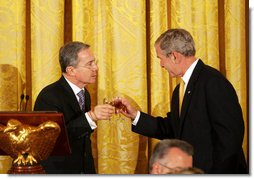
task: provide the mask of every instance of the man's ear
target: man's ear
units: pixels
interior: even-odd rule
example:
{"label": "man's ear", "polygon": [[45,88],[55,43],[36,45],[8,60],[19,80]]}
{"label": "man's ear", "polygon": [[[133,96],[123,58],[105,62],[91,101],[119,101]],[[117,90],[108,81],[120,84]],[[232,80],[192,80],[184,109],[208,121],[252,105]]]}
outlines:
{"label": "man's ear", "polygon": [[66,69],[66,73],[71,76],[75,75],[75,68],[72,66],[67,66]]}
{"label": "man's ear", "polygon": [[152,166],[151,174],[160,174],[159,169],[160,166],[156,163],[155,162]]}
{"label": "man's ear", "polygon": [[177,52],[173,51],[171,54],[174,61],[176,61],[176,58]]}
{"label": "man's ear", "polygon": [[173,59],[175,64],[179,64],[181,62],[181,58],[182,58],[181,54],[175,51],[173,52],[172,53],[173,58],[172,56]]}

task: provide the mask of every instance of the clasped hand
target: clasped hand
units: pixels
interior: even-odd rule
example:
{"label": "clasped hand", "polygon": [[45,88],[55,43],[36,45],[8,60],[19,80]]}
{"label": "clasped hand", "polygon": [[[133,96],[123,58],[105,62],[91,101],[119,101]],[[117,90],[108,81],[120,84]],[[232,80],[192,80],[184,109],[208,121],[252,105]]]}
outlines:
{"label": "clasped hand", "polygon": [[95,106],[93,109],[88,112],[89,116],[91,117],[93,121],[102,120],[106,120],[110,119],[111,116],[115,113],[115,109],[114,106],[113,106],[109,104],[102,104]]}

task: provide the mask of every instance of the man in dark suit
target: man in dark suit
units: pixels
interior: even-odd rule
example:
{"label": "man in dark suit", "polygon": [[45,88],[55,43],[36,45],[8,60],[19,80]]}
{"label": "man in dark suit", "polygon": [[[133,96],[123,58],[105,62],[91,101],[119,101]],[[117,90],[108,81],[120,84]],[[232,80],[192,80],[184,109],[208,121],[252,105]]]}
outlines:
{"label": "man in dark suit", "polygon": [[98,67],[95,61],[95,58],[88,45],[81,42],[69,42],[60,49],[59,56],[59,61],[61,66],[62,74],[61,78],[56,82],[45,87],[39,94],[36,100],[34,108],[35,111],[57,111],[63,113],[68,135],[69,142],[71,149],[71,154],[66,156],[50,156],[47,161],[43,161],[42,164],[46,171],[46,173],[59,174],[77,174],[81,173],[92,174],[96,173],[92,154],[90,136],[94,129],[97,127],[96,122],[98,120],[107,120],[114,112],[114,107],[108,104],[97,105],[92,110],[89,92],[86,90],[85,86],[96,82]]}
{"label": "man in dark suit", "polygon": [[126,109],[118,111],[133,119],[132,131],[150,137],[159,139],[174,138],[180,139],[188,142],[194,147],[193,166],[201,169],[206,173],[230,174],[231,173],[248,173],[242,147],[244,132],[244,125],[242,113],[240,105],[238,101],[237,95],[232,85],[220,72],[213,68],[204,64],[201,59],[195,58],[195,47],[193,39],[189,32],[183,29],[170,29],[162,34],[155,42],[155,47],[157,56],[160,60],[161,67],[166,69],[172,77],[181,77],[182,82],[183,95],[182,99],[179,91],[180,85],[175,88],[171,102],[171,112],[167,112],[167,117],[154,117],[137,110],[131,106],[130,102],[126,99],[114,99],[118,102],[122,102]]}

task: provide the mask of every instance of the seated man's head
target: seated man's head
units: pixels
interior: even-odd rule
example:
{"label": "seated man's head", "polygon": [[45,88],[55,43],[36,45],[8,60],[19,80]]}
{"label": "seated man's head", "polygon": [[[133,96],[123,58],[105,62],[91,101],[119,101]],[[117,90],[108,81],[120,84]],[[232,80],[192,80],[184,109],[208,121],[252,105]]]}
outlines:
{"label": "seated man's head", "polygon": [[155,147],[149,163],[149,169],[151,174],[159,174],[174,173],[178,170],[180,170],[184,168],[192,167],[193,159],[192,157],[194,152],[193,149],[192,145],[184,141],[175,139],[164,139],[159,142]]}

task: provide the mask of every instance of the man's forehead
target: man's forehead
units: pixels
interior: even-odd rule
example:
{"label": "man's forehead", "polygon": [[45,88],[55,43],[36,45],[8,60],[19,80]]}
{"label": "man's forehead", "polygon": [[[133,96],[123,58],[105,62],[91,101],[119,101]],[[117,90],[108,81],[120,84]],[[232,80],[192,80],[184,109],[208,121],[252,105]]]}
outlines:
{"label": "man's forehead", "polygon": [[96,59],[95,58],[93,54],[90,49],[85,49],[81,50],[78,54],[78,57],[82,59],[86,59],[88,61]]}

